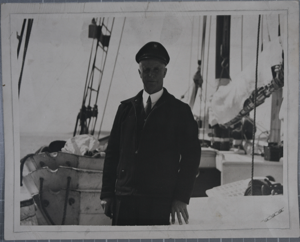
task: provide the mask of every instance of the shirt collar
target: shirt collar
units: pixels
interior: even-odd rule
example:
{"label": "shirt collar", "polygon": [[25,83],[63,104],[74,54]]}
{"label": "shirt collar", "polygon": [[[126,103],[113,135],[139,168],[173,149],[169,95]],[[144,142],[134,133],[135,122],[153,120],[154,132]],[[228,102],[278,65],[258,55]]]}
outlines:
{"label": "shirt collar", "polygon": [[148,94],[144,89],[143,94],[143,101],[144,107],[146,106],[149,95],[150,96],[152,104],[152,108],[158,100],[159,100],[163,93],[163,87],[161,90],[157,92],[152,94]]}

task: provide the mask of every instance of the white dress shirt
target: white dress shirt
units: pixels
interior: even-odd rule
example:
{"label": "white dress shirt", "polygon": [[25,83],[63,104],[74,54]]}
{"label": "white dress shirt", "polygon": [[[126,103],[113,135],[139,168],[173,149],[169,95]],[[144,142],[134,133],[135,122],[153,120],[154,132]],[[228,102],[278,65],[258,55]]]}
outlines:
{"label": "white dress shirt", "polygon": [[151,108],[153,108],[153,107],[160,98],[161,97],[163,93],[163,89],[161,89],[161,90],[155,93],[151,94],[148,94],[144,89],[143,93],[142,98],[143,96],[143,103],[145,109],[146,107],[148,98],[150,95],[151,103],[152,103]]}

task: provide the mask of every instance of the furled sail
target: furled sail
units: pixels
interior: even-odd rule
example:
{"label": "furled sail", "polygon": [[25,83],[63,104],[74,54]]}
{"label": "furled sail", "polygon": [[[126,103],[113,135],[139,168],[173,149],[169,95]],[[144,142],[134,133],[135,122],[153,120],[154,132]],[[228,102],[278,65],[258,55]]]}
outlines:
{"label": "furled sail", "polygon": [[[251,106],[251,97],[255,88],[255,66],[256,60],[254,59],[245,69],[232,79],[228,85],[219,87],[212,97],[210,108],[210,125],[220,124],[226,126],[234,125],[234,120],[238,121],[244,113],[249,113],[254,107]],[[275,90],[283,86],[283,75],[280,81],[273,77],[272,67],[279,66],[283,69],[283,50],[280,42],[280,38],[277,38],[272,41],[267,43],[264,47],[264,49],[260,54],[258,60],[258,80],[257,89],[258,98],[262,97],[257,104],[260,105],[264,100],[269,95]],[[246,110],[243,110],[247,104]]]}

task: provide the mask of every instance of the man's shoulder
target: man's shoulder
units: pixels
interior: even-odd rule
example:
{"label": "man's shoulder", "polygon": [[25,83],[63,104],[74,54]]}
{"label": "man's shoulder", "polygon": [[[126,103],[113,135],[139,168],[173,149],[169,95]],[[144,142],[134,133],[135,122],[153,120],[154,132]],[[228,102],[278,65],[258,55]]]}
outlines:
{"label": "man's shoulder", "polygon": [[180,108],[186,109],[190,109],[190,106],[186,103],[178,99],[173,95],[169,93],[168,92],[169,97],[169,101],[173,104],[171,105],[174,105]]}
{"label": "man's shoulder", "polygon": [[120,102],[120,106],[128,105],[132,103],[133,102],[138,102],[142,97],[143,90],[141,90],[138,94],[134,96],[127,99],[123,100]]}

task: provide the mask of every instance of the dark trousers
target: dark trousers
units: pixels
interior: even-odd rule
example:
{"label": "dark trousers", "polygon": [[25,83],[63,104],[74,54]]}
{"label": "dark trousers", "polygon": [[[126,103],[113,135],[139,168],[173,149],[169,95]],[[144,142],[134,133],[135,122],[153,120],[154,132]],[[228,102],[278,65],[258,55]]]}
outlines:
{"label": "dark trousers", "polygon": [[171,199],[159,198],[153,198],[137,196],[118,196],[115,198],[114,209],[114,214],[113,218],[112,225],[170,225]]}

